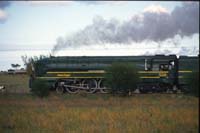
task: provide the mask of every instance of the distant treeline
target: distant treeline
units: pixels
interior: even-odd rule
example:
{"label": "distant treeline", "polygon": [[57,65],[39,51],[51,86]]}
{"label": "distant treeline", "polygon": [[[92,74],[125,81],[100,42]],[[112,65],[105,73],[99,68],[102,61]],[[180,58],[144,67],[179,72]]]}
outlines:
{"label": "distant treeline", "polygon": [[1,71],[0,74],[27,74],[26,70],[24,69],[16,70],[10,69],[7,71]]}

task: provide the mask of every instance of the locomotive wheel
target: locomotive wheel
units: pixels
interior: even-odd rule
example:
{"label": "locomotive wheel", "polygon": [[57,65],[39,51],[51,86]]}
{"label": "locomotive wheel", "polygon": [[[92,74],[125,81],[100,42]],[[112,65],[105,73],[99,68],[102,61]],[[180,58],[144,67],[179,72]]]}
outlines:
{"label": "locomotive wheel", "polygon": [[63,86],[57,86],[56,89],[57,94],[63,94],[65,89],[64,88]]}
{"label": "locomotive wheel", "polygon": [[[79,89],[75,87],[66,87],[66,91],[69,93],[73,94],[78,93]],[[78,81],[75,82],[69,85],[74,86],[81,86],[81,83]]]}
{"label": "locomotive wheel", "polygon": [[164,86],[163,89],[164,87],[164,91],[162,92],[166,93],[169,93],[170,91],[170,86]]}
{"label": "locomotive wheel", "polygon": [[173,91],[172,89],[173,93],[177,93],[178,88],[177,87],[175,84],[173,87]]}
{"label": "locomotive wheel", "polygon": [[142,93],[147,93],[147,91],[144,86],[140,86],[139,88],[139,92]]}
{"label": "locomotive wheel", "polygon": [[88,88],[86,90],[87,93],[95,93],[97,90],[97,81],[94,79],[86,79],[82,81],[82,87]]}
{"label": "locomotive wheel", "polygon": [[102,79],[100,80],[99,80],[98,84],[98,88],[102,88],[100,90],[101,93],[109,93],[109,89],[106,88],[104,84],[104,80]]}

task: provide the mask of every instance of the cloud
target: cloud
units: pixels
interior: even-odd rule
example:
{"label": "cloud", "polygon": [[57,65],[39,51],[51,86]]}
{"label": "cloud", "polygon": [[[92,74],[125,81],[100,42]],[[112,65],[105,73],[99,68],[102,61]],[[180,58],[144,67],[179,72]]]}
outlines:
{"label": "cloud", "polygon": [[78,3],[88,5],[101,5],[110,4],[114,5],[112,4],[119,5],[127,2],[121,1],[77,1],[73,0],[75,1],[26,1],[23,3],[27,3],[33,6],[44,6],[48,5],[53,6],[57,5],[58,6],[64,6],[74,3]]}
{"label": "cloud", "polygon": [[55,52],[62,49],[72,47],[79,47],[85,45],[94,45],[99,44],[97,45],[112,44],[118,44],[125,45],[133,43],[140,43],[144,41],[158,42],[158,43],[177,36],[177,35],[183,37],[187,36],[191,36],[196,33],[200,34],[199,33],[199,2],[195,2],[191,3],[183,3],[182,6],[178,6],[170,13],[164,8],[158,5],[151,6],[146,8],[141,14],[135,15],[129,20],[121,22],[116,19],[106,20],[102,16],[97,16],[93,19],[93,23],[87,26],[83,29],[70,36],[64,37],[58,37],[57,43],[54,47],[52,51]]}
{"label": "cloud", "polygon": [[3,9],[9,6],[10,4],[10,2],[8,1],[0,1],[0,9]]}
{"label": "cloud", "polygon": [[161,7],[163,6],[157,5],[152,5],[148,7],[143,10],[144,12],[157,13],[169,13],[169,11],[165,8]]}
{"label": "cloud", "polygon": [[76,1],[82,4],[90,5],[94,5],[105,4],[105,1]]}
{"label": "cloud", "polygon": [[116,5],[120,5],[128,2],[126,1],[75,1],[81,3],[81,4],[90,5],[102,5],[109,4]]}
{"label": "cloud", "polygon": [[0,23],[6,22],[5,21],[7,18],[7,13],[5,11],[1,10],[0,11]]}
{"label": "cloud", "polygon": [[8,1],[0,1],[0,23],[4,23],[5,22],[7,18],[7,13],[3,10],[10,5],[10,2]]}
{"label": "cloud", "polygon": [[48,6],[46,5],[55,6],[64,6],[68,5],[74,1],[27,1],[24,3],[27,3],[33,6]]}

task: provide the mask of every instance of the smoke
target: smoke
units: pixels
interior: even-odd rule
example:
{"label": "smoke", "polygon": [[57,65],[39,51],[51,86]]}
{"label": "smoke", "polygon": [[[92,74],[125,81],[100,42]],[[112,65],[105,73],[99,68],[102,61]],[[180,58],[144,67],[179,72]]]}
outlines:
{"label": "smoke", "polygon": [[[188,48],[184,47],[181,47],[181,48],[178,52],[177,54],[179,55],[199,55],[199,48],[197,47],[192,47]],[[188,54],[186,54],[186,53],[187,53]]]}
{"label": "smoke", "polygon": [[199,46],[194,45],[189,47],[188,48],[185,44],[185,46],[181,44],[180,47],[171,47],[171,49],[166,49],[168,48],[164,47],[161,49],[160,48],[154,49],[150,51],[143,52],[144,54],[142,55],[152,55],[161,54],[166,55],[175,54],[181,56],[181,55],[188,56],[194,56],[199,55]]}
{"label": "smoke", "polygon": [[57,39],[57,43],[52,50],[53,54],[58,51],[65,48],[74,47],[78,47],[84,45],[94,45],[98,44],[102,45],[107,43],[112,44],[130,44],[134,42],[139,43],[145,41],[161,42],[174,37],[178,35],[182,37],[191,36],[196,33],[199,33],[199,2],[187,2],[182,4],[182,6],[178,6],[170,13],[166,10],[160,7],[159,6],[156,10],[156,6],[152,8],[152,7],[145,10],[140,14],[133,16],[130,20],[121,22],[116,19],[106,20],[101,17],[102,16],[97,16],[93,19],[93,23],[90,25],[70,36],[65,37],[67,38],[60,37]]}
{"label": "smoke", "polygon": [[7,18],[7,13],[3,10],[10,5],[10,2],[8,1],[0,1],[0,23],[6,22],[5,21]]}

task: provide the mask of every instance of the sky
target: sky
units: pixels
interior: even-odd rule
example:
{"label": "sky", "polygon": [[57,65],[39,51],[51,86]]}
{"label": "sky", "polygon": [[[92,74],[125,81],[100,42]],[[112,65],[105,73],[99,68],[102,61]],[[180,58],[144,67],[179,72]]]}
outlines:
{"label": "sky", "polygon": [[87,56],[98,55],[102,56],[109,55],[149,55],[160,54],[195,55],[199,55],[199,13],[195,11],[199,10],[199,3],[195,2],[151,1],[68,1],[0,1],[0,70],[6,70],[11,68],[11,63],[19,63],[23,68],[23,63],[21,59],[21,55],[36,56],[43,54],[51,54],[55,56]]}

